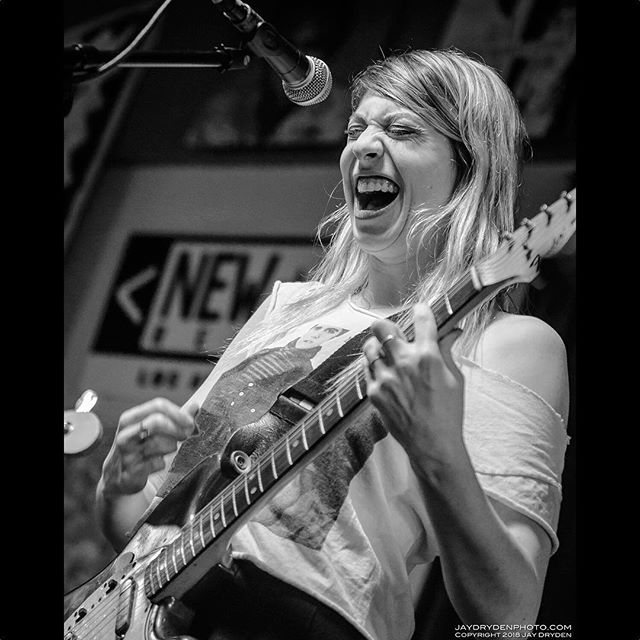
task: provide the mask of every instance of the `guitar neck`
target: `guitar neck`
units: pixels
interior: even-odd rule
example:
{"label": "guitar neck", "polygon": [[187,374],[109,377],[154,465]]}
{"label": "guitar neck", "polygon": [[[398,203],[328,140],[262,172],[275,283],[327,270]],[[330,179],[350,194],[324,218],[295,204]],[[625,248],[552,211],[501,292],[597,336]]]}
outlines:
{"label": "guitar neck", "polygon": [[[271,494],[282,489],[298,473],[329,445],[347,423],[344,419],[366,400],[366,382],[363,368],[365,361],[361,356],[343,371],[333,390],[301,420],[270,448],[260,456],[253,460],[249,470],[235,478],[182,529],[180,534],[147,566],[145,573],[145,593],[150,600],[156,597],[210,547],[244,522],[257,507],[262,505]],[[440,296],[431,304],[440,336],[444,335],[472,310],[497,293],[502,287],[497,284],[484,286],[472,267],[447,293]],[[413,324],[402,327],[409,340],[413,340]]]}

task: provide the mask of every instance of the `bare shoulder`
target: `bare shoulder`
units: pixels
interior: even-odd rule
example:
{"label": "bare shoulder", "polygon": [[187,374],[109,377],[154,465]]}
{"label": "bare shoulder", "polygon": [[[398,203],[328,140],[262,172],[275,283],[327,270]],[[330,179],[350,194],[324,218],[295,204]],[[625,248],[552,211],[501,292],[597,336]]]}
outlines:
{"label": "bare shoulder", "polygon": [[566,420],[568,411],[569,393],[566,349],[562,338],[550,325],[538,318],[531,316],[500,313],[487,328],[479,341],[474,357],[481,365],[507,376],[534,391],[544,399]]}

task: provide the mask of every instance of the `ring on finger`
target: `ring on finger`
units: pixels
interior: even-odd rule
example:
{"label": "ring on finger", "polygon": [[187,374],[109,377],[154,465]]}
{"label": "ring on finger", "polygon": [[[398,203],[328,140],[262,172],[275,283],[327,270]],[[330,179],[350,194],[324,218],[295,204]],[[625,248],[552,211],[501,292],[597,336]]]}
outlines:
{"label": "ring on finger", "polygon": [[385,345],[389,342],[396,339],[396,336],[392,334],[388,334],[380,343],[382,348],[384,349]]}
{"label": "ring on finger", "polygon": [[370,371],[373,371],[373,367],[375,362],[379,360],[382,360],[383,356],[382,354],[379,354],[371,360],[370,360],[368,364]]}
{"label": "ring on finger", "polygon": [[140,425],[137,436],[140,443],[144,443],[147,438],[148,438],[149,434],[148,428],[144,426],[144,420],[140,421]]}

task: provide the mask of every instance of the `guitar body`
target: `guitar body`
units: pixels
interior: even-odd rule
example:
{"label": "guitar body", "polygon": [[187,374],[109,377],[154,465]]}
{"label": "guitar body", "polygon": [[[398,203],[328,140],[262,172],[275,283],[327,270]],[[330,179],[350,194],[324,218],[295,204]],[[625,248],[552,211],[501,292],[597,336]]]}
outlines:
{"label": "guitar body", "polygon": [[[209,554],[207,560],[208,568],[199,580],[190,579],[191,586],[183,592],[180,588],[167,592],[153,602],[145,594],[145,572],[149,564],[171,542],[179,535],[181,528],[200,508],[229,483],[229,479],[223,476],[215,459],[206,458],[177,484],[140,527],[117,557],[102,571],[82,585],[64,596],[64,640],[101,639],[145,640],[192,639],[191,629],[206,633],[211,622],[207,618],[216,617],[211,611],[212,591],[221,588],[230,578],[229,570],[224,566],[226,545],[220,540],[215,555]],[[208,611],[206,618],[193,614],[198,610]],[[204,598],[208,601],[206,606],[199,606]],[[231,530],[225,540],[233,534]]]}

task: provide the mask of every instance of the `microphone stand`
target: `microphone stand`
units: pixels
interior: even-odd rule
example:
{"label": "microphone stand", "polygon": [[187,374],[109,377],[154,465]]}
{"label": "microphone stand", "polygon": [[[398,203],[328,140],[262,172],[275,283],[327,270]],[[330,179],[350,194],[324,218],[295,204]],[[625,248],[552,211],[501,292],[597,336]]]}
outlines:
{"label": "microphone stand", "polygon": [[[238,70],[247,68],[251,58],[251,54],[242,48],[235,48],[215,44],[212,50],[202,51],[133,51],[113,67],[177,68],[217,68],[222,72],[229,70]],[[103,73],[97,73],[97,68],[113,59],[119,53],[115,51],[102,51],[90,45],[74,44],[64,48],[64,110],[65,118],[71,110],[76,84],[84,80],[102,77]]]}

